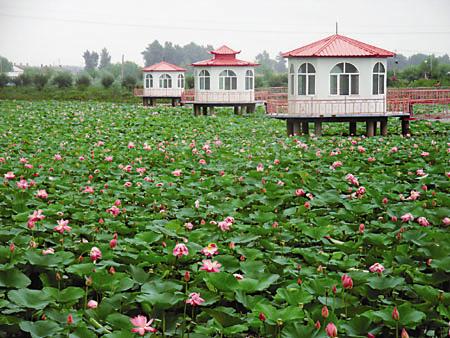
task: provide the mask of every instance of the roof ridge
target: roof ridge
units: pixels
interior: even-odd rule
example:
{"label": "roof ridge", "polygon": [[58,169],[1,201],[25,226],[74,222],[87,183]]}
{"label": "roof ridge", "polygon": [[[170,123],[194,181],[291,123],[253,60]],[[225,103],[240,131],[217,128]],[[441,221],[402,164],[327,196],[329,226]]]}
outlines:
{"label": "roof ridge", "polygon": [[329,39],[325,44],[314,53],[315,54],[317,55],[330,45],[330,44],[336,40],[339,35],[337,34],[336,34],[326,38]]}

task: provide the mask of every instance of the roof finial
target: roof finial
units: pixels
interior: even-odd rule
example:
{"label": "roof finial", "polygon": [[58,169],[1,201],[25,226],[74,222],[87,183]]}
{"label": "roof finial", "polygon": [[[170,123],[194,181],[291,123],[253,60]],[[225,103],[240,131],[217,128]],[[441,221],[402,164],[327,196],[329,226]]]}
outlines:
{"label": "roof finial", "polygon": [[336,20],[335,29],[336,31],[336,35],[338,35],[338,23]]}

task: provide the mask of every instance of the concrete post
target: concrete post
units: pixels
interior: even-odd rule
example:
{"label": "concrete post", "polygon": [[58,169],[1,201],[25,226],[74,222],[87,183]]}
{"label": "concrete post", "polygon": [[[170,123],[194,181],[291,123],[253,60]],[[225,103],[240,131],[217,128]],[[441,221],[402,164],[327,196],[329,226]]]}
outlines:
{"label": "concrete post", "polygon": [[302,122],[302,133],[305,135],[309,135],[309,123],[307,122]]}
{"label": "concrete post", "polygon": [[316,121],[315,124],[315,135],[317,136],[321,136],[322,134],[322,122]]}
{"label": "concrete post", "polygon": [[409,120],[407,118],[403,118],[401,121],[402,131],[402,135],[405,136],[409,134],[410,133],[409,126]]}
{"label": "concrete post", "polygon": [[239,115],[239,106],[234,106],[234,113],[235,115]]}
{"label": "concrete post", "polygon": [[350,122],[349,125],[349,131],[350,135],[356,135],[357,125],[357,123],[355,122]]}
{"label": "concrete post", "polygon": [[214,106],[210,106],[209,109],[210,116],[211,115],[215,115],[215,107]]}
{"label": "concrete post", "polygon": [[202,106],[203,115],[206,116],[208,115],[208,109],[205,105],[203,108]]}
{"label": "concrete post", "polygon": [[371,137],[374,136],[374,130],[375,126],[374,121],[367,121],[366,124],[367,137]]}
{"label": "concrete post", "polygon": [[300,122],[295,120],[294,122],[293,120],[293,134],[295,135],[299,135],[300,133]]}
{"label": "concrete post", "polygon": [[380,132],[382,136],[386,136],[388,132],[388,123],[387,125],[388,120],[386,119],[384,119],[380,121]]}
{"label": "concrete post", "polygon": [[292,136],[294,133],[294,124],[292,120],[288,119],[286,120],[287,128],[287,134],[288,136]]}

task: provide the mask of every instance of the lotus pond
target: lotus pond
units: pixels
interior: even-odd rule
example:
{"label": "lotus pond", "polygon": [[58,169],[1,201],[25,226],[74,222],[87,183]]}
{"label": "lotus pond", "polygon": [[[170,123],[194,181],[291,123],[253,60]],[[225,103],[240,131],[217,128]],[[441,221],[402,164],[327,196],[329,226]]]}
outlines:
{"label": "lotus pond", "polygon": [[191,337],[408,337],[448,337],[450,314],[450,217],[449,123],[416,121],[411,124],[412,137],[404,138],[393,128],[388,137],[347,137],[344,125],[326,125],[323,138],[285,137],[285,124],[257,114],[253,116],[234,116],[224,111],[213,117],[193,117],[189,108],[145,108],[134,105],[101,103],[0,101],[1,123],[0,162],[0,337]]}

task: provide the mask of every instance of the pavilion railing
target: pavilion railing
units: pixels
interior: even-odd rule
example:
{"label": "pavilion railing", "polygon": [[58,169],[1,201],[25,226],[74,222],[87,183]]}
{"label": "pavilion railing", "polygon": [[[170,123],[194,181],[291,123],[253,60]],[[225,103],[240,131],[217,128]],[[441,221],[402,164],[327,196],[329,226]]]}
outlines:
{"label": "pavilion railing", "polygon": [[179,88],[135,88],[134,91],[134,96],[156,97],[181,97],[184,90],[185,89]]}

